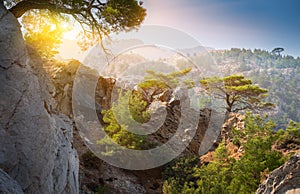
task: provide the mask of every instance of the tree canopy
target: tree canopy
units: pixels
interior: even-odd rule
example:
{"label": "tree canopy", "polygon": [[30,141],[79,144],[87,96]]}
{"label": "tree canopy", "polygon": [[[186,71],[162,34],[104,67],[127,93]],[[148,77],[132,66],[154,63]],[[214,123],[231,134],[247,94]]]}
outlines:
{"label": "tree canopy", "polygon": [[[52,13],[46,10],[38,10],[36,11],[30,11],[25,14],[22,18],[22,23],[25,31],[24,36],[26,43],[34,47],[43,59],[50,59],[54,57],[58,52],[58,48],[62,42],[62,38],[65,31],[71,30],[71,26],[64,23],[67,19],[67,18],[55,13]],[[39,19],[36,19],[36,15],[39,15]],[[67,25],[60,25],[61,22]]]}
{"label": "tree canopy", "polygon": [[138,84],[138,86],[142,91],[143,99],[150,105],[151,101],[152,103],[156,97],[163,94],[163,93],[169,91],[170,92],[174,89],[182,84],[187,87],[193,87],[193,82],[190,80],[184,79],[187,74],[189,74],[192,69],[191,68],[187,68],[182,70],[172,72],[167,74],[164,73],[147,70],[147,74],[142,82]]}
{"label": "tree canopy", "polygon": [[147,149],[149,145],[145,136],[140,135],[129,132],[128,129],[133,127],[133,120],[142,123],[147,122],[150,118],[150,111],[146,110],[147,102],[143,101],[142,96],[137,93],[133,93],[130,91],[120,91],[119,96],[118,102],[114,102],[111,109],[102,111],[103,116],[103,120],[106,125],[104,129],[107,134],[106,138],[99,141],[97,143],[104,146],[108,143],[111,144],[111,141],[114,141],[120,145],[127,148],[134,149]]}
{"label": "tree canopy", "polygon": [[9,11],[13,13],[17,18],[21,17],[24,13],[30,10],[37,9],[46,9],[50,11],[63,14],[67,14],[71,16],[78,22],[79,22],[86,31],[97,32],[101,34],[107,34],[112,31],[129,30],[136,27],[140,25],[144,18],[146,14],[146,10],[140,6],[142,3],[135,0],[110,0],[103,2],[99,0],[20,0],[4,0],[5,4],[10,7]]}
{"label": "tree canopy", "polygon": [[205,78],[200,81],[205,90],[216,98],[223,99],[226,103],[226,108],[227,112],[236,112],[247,109],[252,110],[259,110],[269,108],[275,106],[270,103],[266,103],[262,101],[267,95],[267,90],[256,85],[254,85],[250,79],[245,79],[245,77],[241,75],[232,75],[223,78],[215,77],[209,78]]}
{"label": "tree canopy", "polygon": [[[51,13],[75,20],[79,23],[82,29],[81,44],[82,48],[86,49],[89,46],[97,41],[101,40],[106,36],[113,32],[128,31],[135,29],[142,23],[146,15],[146,11],[142,6],[143,2],[136,0],[109,0],[105,1],[97,0],[1,0],[0,3],[4,2],[4,4],[15,17],[19,18],[29,11],[46,10]],[[35,12],[35,20],[41,20],[39,12]],[[24,23],[25,29],[29,22]]]}

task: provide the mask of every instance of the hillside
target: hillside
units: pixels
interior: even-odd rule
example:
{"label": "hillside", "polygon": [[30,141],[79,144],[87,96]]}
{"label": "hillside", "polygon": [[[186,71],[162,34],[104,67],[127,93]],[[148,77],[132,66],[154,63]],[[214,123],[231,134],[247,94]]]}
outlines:
{"label": "hillside", "polygon": [[[254,83],[268,90],[268,96],[265,100],[276,105],[276,106],[272,111],[268,112],[273,120],[275,120],[277,125],[277,129],[286,127],[290,120],[296,121],[300,121],[300,57],[296,58],[288,55],[275,55],[268,51],[257,49],[252,50],[246,49],[233,48],[230,50],[217,50],[209,49],[205,50],[197,48],[185,49],[179,51],[190,58],[192,62],[196,64],[202,72],[202,76],[212,76],[216,75],[223,77],[234,74],[243,74],[247,79],[251,79]],[[154,65],[160,66],[163,60],[164,65],[176,63],[179,68],[183,62],[186,66],[186,61],[175,55],[167,58],[160,59],[161,61],[152,61],[150,63],[138,66],[140,67],[134,66],[135,72],[139,69],[146,69],[150,67],[159,71],[163,71],[162,67],[154,67]],[[143,61],[147,60],[143,56],[130,54],[131,55],[124,55],[124,60],[120,57],[121,63],[120,60],[116,66],[121,69],[114,73],[120,74],[124,70],[123,66],[125,65],[127,69],[130,60],[132,65],[132,63],[137,63],[136,60]]]}
{"label": "hillside", "polygon": [[267,51],[258,49],[253,50],[245,49],[233,48],[230,50],[216,50],[209,52],[209,56],[206,54],[204,55],[200,53],[191,53],[189,54],[194,62],[200,65],[207,61],[209,66],[217,66],[217,68],[221,69],[224,76],[235,74],[242,74],[247,78],[251,79],[255,83],[268,90],[268,96],[266,100],[275,104],[276,108],[270,113],[272,118],[276,121],[278,128],[284,128],[290,120],[296,121],[300,121],[300,58],[295,58],[288,55],[275,55]]}

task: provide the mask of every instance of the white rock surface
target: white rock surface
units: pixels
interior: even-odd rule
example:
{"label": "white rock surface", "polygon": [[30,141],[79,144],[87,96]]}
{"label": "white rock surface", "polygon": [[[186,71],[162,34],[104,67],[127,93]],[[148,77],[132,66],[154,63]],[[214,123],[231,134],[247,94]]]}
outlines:
{"label": "white rock surface", "polygon": [[300,152],[299,152],[294,156],[293,156],[283,165],[271,172],[266,181],[259,186],[259,188],[256,193],[259,194],[280,194],[285,193],[290,194],[294,193],[296,194],[300,193]]}
{"label": "white rock surface", "polygon": [[20,185],[6,173],[0,169],[0,193],[3,194],[23,194],[23,192]]}
{"label": "white rock surface", "polygon": [[45,74],[38,68],[32,68],[39,65],[29,58],[28,53],[22,37],[19,24],[16,18],[6,10],[0,1],[0,109],[0,168],[4,171],[17,182],[25,193],[79,193],[78,182],[78,158],[76,150],[72,147],[72,135],[73,125],[69,118],[63,115],[58,115],[53,112],[51,107],[55,106],[54,102],[50,94],[51,84],[47,82]]}

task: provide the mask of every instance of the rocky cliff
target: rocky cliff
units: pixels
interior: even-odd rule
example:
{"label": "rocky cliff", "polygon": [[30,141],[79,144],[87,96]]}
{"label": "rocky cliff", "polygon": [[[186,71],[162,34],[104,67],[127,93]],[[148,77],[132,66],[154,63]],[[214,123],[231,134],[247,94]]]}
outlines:
{"label": "rocky cliff", "polygon": [[[79,133],[76,129],[75,132],[75,140],[74,145],[79,154],[80,160],[80,171],[81,189],[83,193],[96,192],[99,188],[104,189],[109,193],[162,193],[162,180],[161,173],[162,169],[159,168],[150,170],[141,171],[130,171],[117,168],[106,163],[97,158],[89,151]],[[58,109],[66,114],[71,118],[73,117],[71,104],[72,100],[72,93],[73,83],[77,70],[80,65],[79,62],[74,61],[70,61],[65,63],[53,63],[48,64],[44,67],[54,83],[57,92],[55,98],[58,104]],[[180,121],[181,114],[180,109],[180,103],[175,101],[169,102],[164,102],[165,105],[162,108],[166,109],[167,114],[165,123],[162,126],[158,131],[149,136],[149,139],[153,142],[160,144],[164,143],[175,133]],[[112,91],[115,86],[116,80],[112,78],[99,77],[95,93],[96,107],[100,122],[102,118],[101,111],[103,109],[109,109],[111,106],[111,99]],[[194,138],[191,142],[190,146],[185,150],[184,154],[197,154],[209,122],[210,110],[205,110],[200,113],[198,129]],[[153,122],[158,122],[161,116],[158,110],[157,114],[151,115],[154,117]],[[86,72],[93,71],[87,67],[80,67],[85,69]],[[187,122],[197,122],[191,120],[191,118],[186,118]]]}
{"label": "rocky cliff", "polygon": [[258,191],[257,189],[257,194],[279,194],[283,193],[290,194],[295,194],[300,193],[300,153],[299,151],[296,155],[291,157],[288,162],[287,162],[283,165],[272,172],[270,174],[265,182],[260,185]]}
{"label": "rocky cliff", "polygon": [[[41,60],[30,58],[30,53],[25,46],[20,29],[20,25],[15,17],[6,10],[4,6],[0,2],[0,113],[0,168],[17,182],[12,182],[9,178],[1,179],[1,185],[12,186],[19,184],[24,193],[79,193],[78,170],[78,158],[76,150],[72,147],[72,135],[73,125],[71,120],[67,116],[55,112],[56,103],[52,97],[55,90],[41,66]],[[8,192],[13,191],[19,194],[17,186],[14,190],[9,190],[15,188],[8,188],[0,192]]]}
{"label": "rocky cliff", "polygon": [[[18,21],[0,4],[0,126],[0,193],[90,193],[102,191],[106,193],[162,193],[162,185],[161,168],[142,171],[130,171],[117,168],[106,163],[97,158],[88,150],[73,123],[72,106],[71,101],[74,76],[79,64],[73,61],[67,64],[45,66],[34,50],[25,46]],[[258,193],[268,193],[299,192],[299,154],[290,159],[287,163],[270,174],[265,183],[260,186]],[[167,104],[168,117],[164,126],[160,131],[152,136],[153,141],[164,143],[176,130],[180,113],[178,104],[174,102]],[[114,84],[114,79],[99,78],[99,86],[96,92],[96,101],[105,109],[110,108],[110,93]],[[186,152],[197,154],[209,120],[210,111],[206,110],[201,113],[198,132]],[[226,137],[230,138],[230,132],[226,130],[236,123],[243,123],[243,118],[235,117],[222,132]],[[233,147],[233,153],[239,158],[239,152],[244,150]]]}

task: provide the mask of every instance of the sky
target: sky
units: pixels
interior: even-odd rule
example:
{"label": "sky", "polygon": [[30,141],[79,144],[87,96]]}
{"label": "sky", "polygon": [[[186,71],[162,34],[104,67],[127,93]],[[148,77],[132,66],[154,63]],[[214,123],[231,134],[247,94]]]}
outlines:
{"label": "sky", "polygon": [[189,34],[199,41],[204,46],[212,47],[218,49],[241,48],[258,48],[267,50],[271,50],[276,47],[283,47],[285,50],[284,54],[296,56],[300,56],[300,0],[287,0],[283,1],[275,0],[144,0],[144,6],[147,10],[147,16],[143,24],[163,25],[179,29]]}
{"label": "sky", "polygon": [[[145,0],[143,5],[147,10],[147,15],[143,24],[146,25],[158,25],[171,27],[182,31],[188,34],[194,38],[203,46],[212,47],[216,49],[247,48],[253,49],[257,48],[270,51],[276,47],[282,47],[286,50],[282,54],[291,55],[295,57],[300,56],[300,0],[287,0],[283,1],[277,0]],[[73,53],[62,53],[63,58],[67,58],[75,54],[73,49]],[[79,52],[79,48],[75,49],[76,45],[72,42],[72,48]],[[62,50],[68,50],[64,44]]]}

